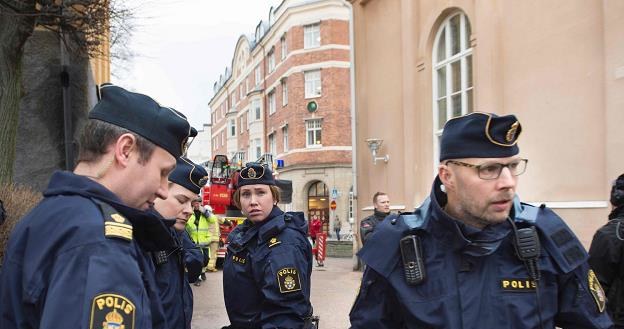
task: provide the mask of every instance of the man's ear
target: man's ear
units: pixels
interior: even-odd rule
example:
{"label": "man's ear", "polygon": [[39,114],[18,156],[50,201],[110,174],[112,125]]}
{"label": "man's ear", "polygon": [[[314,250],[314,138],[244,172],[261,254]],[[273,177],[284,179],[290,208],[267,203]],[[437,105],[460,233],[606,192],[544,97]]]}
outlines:
{"label": "man's ear", "polygon": [[136,137],[129,133],[120,135],[115,143],[114,154],[116,162],[125,167],[128,165],[131,155],[135,148],[136,144]]}
{"label": "man's ear", "polygon": [[447,190],[449,189],[453,189],[454,185],[454,174],[452,170],[445,164],[440,164],[438,168],[438,175],[443,184]]}

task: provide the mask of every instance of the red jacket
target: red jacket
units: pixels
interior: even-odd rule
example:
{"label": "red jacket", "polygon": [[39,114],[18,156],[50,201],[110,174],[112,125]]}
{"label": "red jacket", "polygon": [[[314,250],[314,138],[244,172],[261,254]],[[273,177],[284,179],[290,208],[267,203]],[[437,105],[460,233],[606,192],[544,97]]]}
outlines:
{"label": "red jacket", "polygon": [[320,220],[318,219],[313,219],[310,226],[310,233],[309,231],[310,236],[315,238],[318,233],[320,233],[321,228],[322,224]]}

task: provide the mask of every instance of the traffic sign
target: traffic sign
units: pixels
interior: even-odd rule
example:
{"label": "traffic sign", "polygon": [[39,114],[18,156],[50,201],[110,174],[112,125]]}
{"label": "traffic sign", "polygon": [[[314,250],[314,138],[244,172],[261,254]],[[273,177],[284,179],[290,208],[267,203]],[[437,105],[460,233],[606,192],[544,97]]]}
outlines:
{"label": "traffic sign", "polygon": [[332,200],[330,204],[330,209],[332,210],[336,210],[336,207],[337,205],[335,200]]}
{"label": "traffic sign", "polygon": [[338,195],[338,192],[336,188],[333,188],[331,192],[331,199],[337,199]]}

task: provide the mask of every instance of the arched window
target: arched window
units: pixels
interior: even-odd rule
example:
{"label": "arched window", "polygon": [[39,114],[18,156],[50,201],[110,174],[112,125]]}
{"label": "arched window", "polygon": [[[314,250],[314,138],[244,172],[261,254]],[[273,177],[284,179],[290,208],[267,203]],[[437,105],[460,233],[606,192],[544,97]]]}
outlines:
{"label": "arched window", "polygon": [[473,50],[470,45],[470,39],[471,29],[469,20],[463,12],[453,13],[443,21],[437,32],[433,49],[433,109],[434,154],[434,162],[437,166],[439,151],[439,142],[445,122],[449,119],[469,113],[473,111],[472,54]]}

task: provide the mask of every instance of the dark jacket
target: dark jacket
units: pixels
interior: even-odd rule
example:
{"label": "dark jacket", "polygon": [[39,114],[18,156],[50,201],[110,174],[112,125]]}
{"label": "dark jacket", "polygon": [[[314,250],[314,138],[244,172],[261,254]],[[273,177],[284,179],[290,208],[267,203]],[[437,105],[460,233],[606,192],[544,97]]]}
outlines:
{"label": "dark jacket", "polygon": [[[604,299],[587,263],[587,256],[582,245],[562,220],[548,208],[537,208],[517,203],[518,210],[510,214],[519,228],[533,226],[538,230],[541,244],[540,255],[537,262],[541,278],[536,285],[530,278],[525,264],[515,254],[513,229],[508,222],[488,226],[481,230],[466,227],[446,214],[442,209],[446,202],[439,189],[440,181],[436,179],[430,198],[415,214],[394,215],[383,221],[358,254],[367,265],[359,292],[350,314],[352,329],[359,329],[482,328],[511,329],[540,328],[540,318],[543,328],[612,328],[612,323],[604,309]],[[407,284],[405,277],[405,271],[399,246],[399,239],[412,234],[420,238],[425,279],[417,284]]]}
{"label": "dark jacket", "polygon": [[51,179],[42,201],[18,223],[11,235],[0,276],[0,328],[90,328],[101,327],[105,321],[113,322],[121,320],[126,329],[141,328],[168,328],[156,289],[153,264],[145,250],[157,250],[170,244],[166,227],[153,215],[124,205],[112,192],[89,178],[68,172],[56,172]]}
{"label": "dark jacket", "polygon": [[305,322],[313,314],[310,299],[312,260],[311,246],[307,238],[307,224],[302,213],[284,213],[275,206],[267,219],[260,223],[253,223],[248,219],[242,224],[237,226],[228,236],[228,246],[223,271],[224,296],[227,313],[233,328],[304,328]]}
{"label": "dark jacket", "polygon": [[591,267],[595,272],[604,290],[607,297],[607,310],[616,324],[616,328],[624,328],[624,239],[624,212],[618,217],[611,219],[595,233],[589,251],[589,263]]}
{"label": "dark jacket", "polygon": [[361,221],[360,226],[360,234],[363,245],[368,238],[373,232],[376,226],[386,218],[390,213],[381,212],[375,209],[374,214],[367,217]]}

